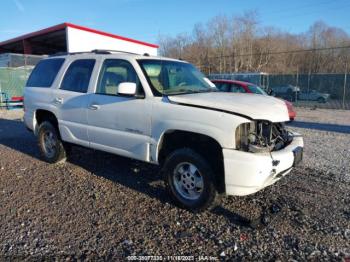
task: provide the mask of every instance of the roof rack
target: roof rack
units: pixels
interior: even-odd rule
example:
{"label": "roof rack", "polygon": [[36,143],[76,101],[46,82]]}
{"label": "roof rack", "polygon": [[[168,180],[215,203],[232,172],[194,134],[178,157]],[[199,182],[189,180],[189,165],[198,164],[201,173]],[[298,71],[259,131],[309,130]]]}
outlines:
{"label": "roof rack", "polygon": [[101,49],[95,49],[90,52],[92,52],[98,54],[104,54],[119,53],[123,53],[132,54],[139,55],[139,54],[131,52],[119,50],[102,49]]}
{"label": "roof rack", "polygon": [[49,57],[59,56],[68,55],[74,55],[79,54],[90,53],[92,53],[87,51],[85,52],[81,51],[83,52],[58,52],[54,54],[49,55]]}
{"label": "roof rack", "polygon": [[[94,49],[90,51],[74,52],[59,52],[48,56],[51,56],[49,57],[56,56],[69,55],[82,54],[87,53],[104,54],[121,53],[131,54],[138,55],[142,55],[140,54],[126,51],[118,50],[100,49]],[[147,53],[142,54],[145,56],[151,56]]]}

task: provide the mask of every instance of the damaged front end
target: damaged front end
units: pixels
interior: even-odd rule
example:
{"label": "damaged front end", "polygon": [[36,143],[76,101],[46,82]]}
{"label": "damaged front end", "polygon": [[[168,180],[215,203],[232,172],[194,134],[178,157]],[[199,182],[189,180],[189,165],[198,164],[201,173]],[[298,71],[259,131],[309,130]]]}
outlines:
{"label": "damaged front end", "polygon": [[288,174],[302,160],[303,152],[303,140],[300,134],[289,132],[286,128],[284,122],[274,122],[263,120],[255,120],[242,124],[237,127],[235,135],[236,145],[234,149],[223,149],[225,177],[225,189],[227,195],[240,195],[240,196],[252,194],[264,188],[273,184]]}
{"label": "damaged front end", "polygon": [[256,153],[271,152],[280,150],[284,148],[292,142],[293,136],[287,131],[285,127],[285,123],[273,123],[269,121],[263,120],[258,120],[247,123],[244,123],[238,126],[236,130],[235,136],[236,142],[236,149],[242,151]]}

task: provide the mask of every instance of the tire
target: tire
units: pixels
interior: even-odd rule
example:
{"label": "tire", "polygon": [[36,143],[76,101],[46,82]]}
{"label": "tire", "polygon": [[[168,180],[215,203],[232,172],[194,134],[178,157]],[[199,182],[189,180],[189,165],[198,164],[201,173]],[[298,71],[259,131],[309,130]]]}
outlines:
{"label": "tire", "polygon": [[38,134],[38,143],[41,155],[44,160],[49,163],[56,163],[65,161],[67,154],[63,143],[60,137],[58,130],[54,127],[52,123],[47,121],[45,121],[40,124]]}
{"label": "tire", "polygon": [[199,212],[213,207],[217,205],[218,195],[215,185],[214,178],[214,174],[212,169],[206,160],[200,155],[191,149],[187,148],[184,148],[173,151],[167,158],[162,169],[169,192],[177,205],[193,212]]}

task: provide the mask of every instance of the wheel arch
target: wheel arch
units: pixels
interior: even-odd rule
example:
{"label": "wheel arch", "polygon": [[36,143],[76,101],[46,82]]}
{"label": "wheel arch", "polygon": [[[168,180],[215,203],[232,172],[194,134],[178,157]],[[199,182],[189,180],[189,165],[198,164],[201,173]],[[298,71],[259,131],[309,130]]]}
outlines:
{"label": "wheel arch", "polygon": [[170,129],[163,132],[158,142],[156,160],[162,167],[164,163],[167,156],[172,152],[177,149],[184,148],[191,148],[203,157],[209,162],[215,174],[216,186],[220,194],[225,191],[224,171],[224,167],[222,147],[218,140],[208,135],[196,132],[185,130],[174,129]]}
{"label": "wheel arch", "polygon": [[48,121],[53,124],[55,128],[59,131],[59,128],[57,116],[51,111],[44,109],[37,109],[35,112],[34,118],[35,124],[35,135],[36,133],[37,135],[40,124],[45,121]]}

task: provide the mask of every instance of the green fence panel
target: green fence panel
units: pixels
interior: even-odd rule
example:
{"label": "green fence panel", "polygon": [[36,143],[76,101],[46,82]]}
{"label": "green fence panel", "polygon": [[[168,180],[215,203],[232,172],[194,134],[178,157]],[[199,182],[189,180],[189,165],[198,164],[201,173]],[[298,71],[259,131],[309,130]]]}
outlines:
{"label": "green fence panel", "polygon": [[[8,98],[11,99],[11,97],[18,96],[23,96],[23,91],[27,80],[32,70],[32,68],[11,68],[3,67],[5,68],[0,68],[0,93],[5,93]],[[3,94],[1,97],[2,101],[1,101],[2,103],[5,97]]]}

